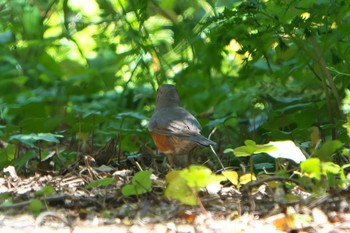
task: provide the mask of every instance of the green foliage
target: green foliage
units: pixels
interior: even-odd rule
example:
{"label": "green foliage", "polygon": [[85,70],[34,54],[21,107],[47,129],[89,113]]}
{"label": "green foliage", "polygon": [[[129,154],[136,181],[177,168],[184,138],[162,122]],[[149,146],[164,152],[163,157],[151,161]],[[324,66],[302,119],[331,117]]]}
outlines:
{"label": "green foliage", "polygon": [[272,151],[270,150],[275,150],[276,148],[270,145],[256,145],[256,143],[254,141],[250,140],[246,140],[245,142],[245,146],[238,147],[235,149],[226,149],[225,152],[234,152],[234,154],[238,157],[243,157],[250,156],[253,154],[257,154]]}
{"label": "green foliage", "polygon": [[23,143],[28,145],[32,147],[36,147],[36,143],[40,141],[43,141],[53,143],[59,143],[59,142],[58,138],[62,138],[64,136],[60,135],[57,135],[49,133],[40,133],[38,134],[29,134],[25,135],[21,134],[19,135],[15,135],[11,136],[9,140],[15,140]]}
{"label": "green foliage", "polygon": [[225,176],[213,174],[209,168],[202,166],[194,165],[188,166],[190,167],[179,171],[173,171],[167,174],[166,179],[168,185],[165,191],[164,195],[167,197],[176,199],[187,205],[198,205],[198,192],[209,184],[215,182],[220,182],[226,180]]}
{"label": "green foliage", "polygon": [[139,195],[150,192],[152,189],[151,171],[142,171],[138,172],[133,176],[131,184],[125,185],[122,189],[122,194],[127,197],[128,196],[135,195]]}
{"label": "green foliage", "polygon": [[48,196],[52,195],[56,193],[56,191],[53,187],[48,185],[49,186],[45,186],[43,187],[34,194],[39,197],[44,196]]}
{"label": "green foliage", "polygon": [[266,144],[261,145],[257,145],[254,141],[250,140],[245,140],[245,146],[241,146],[234,149],[226,149],[224,152],[226,153],[233,152],[235,156],[240,157],[245,157],[250,156],[254,154],[258,154],[265,153],[276,159],[279,158],[284,158],[292,160],[296,162],[296,163],[300,163],[301,161],[305,160],[305,156],[297,146],[291,141],[273,141]]}
{"label": "green foliage", "polygon": [[169,173],[168,173],[166,177],[166,179],[168,184],[167,188],[163,194],[167,197],[176,199],[187,205],[196,205],[198,204],[197,195],[186,182],[186,180],[181,176],[180,171],[173,171]]}
{"label": "green foliage", "polygon": [[[270,141],[274,142],[290,140],[302,145],[307,152],[313,153],[315,146],[310,136],[316,126],[320,131],[320,140],[325,141],[337,140],[344,144],[348,143],[346,132],[342,127],[344,119],[340,110],[341,102],[349,85],[350,66],[348,14],[350,7],[345,0],[328,2],[322,1],[221,1],[135,1],[116,0],[90,1],[40,1],[6,0],[0,3],[0,139],[11,144],[0,150],[0,168],[14,163],[20,167],[37,153],[38,142],[34,135],[44,134],[63,135],[60,139],[62,160],[68,162],[72,154],[88,153],[92,154],[112,139],[118,138],[119,154],[128,155],[152,143],[146,128],[147,120],[154,108],[154,98],[157,85],[167,82],[177,84],[182,102],[199,120],[206,136],[215,126],[216,132],[211,138],[224,148],[238,148],[248,138],[253,139],[259,147]],[[240,152],[248,156],[259,149],[247,144]],[[39,148],[48,151],[53,146],[47,142]],[[32,148],[14,147],[14,142],[27,145]],[[332,160],[328,152],[324,152],[324,160]],[[24,138],[17,135],[27,135],[33,139]]]}
{"label": "green foliage", "polygon": [[42,203],[39,199],[32,199],[29,204],[28,209],[33,215],[38,216],[41,212],[41,211],[43,208],[44,207]]}
{"label": "green foliage", "polygon": [[87,189],[89,189],[97,187],[105,187],[110,185],[114,183],[116,181],[112,178],[105,178],[101,179],[98,180],[94,181],[93,181],[84,187]]}
{"label": "green foliage", "polygon": [[[325,162],[317,158],[311,158],[302,162],[300,165],[301,170],[305,176],[307,176],[316,180],[315,187],[317,189],[322,187],[324,188],[335,187],[339,186],[340,187],[344,187],[350,183],[345,176],[344,171],[345,168],[349,167],[349,164],[345,165],[341,167],[339,165],[332,162]],[[322,183],[326,182],[327,186],[323,187]]]}
{"label": "green foliage", "polygon": [[3,192],[1,193],[0,194],[0,202],[1,200],[0,205],[2,207],[11,206],[13,203],[13,199],[10,194],[11,193]]}
{"label": "green foliage", "polygon": [[33,159],[37,156],[36,155],[34,151],[29,151],[27,152],[20,157],[20,158],[13,162],[13,165],[18,169],[22,168],[26,163],[32,159]]}
{"label": "green foliage", "polygon": [[223,171],[222,174],[223,175],[234,185],[238,185],[239,184],[238,179],[238,173],[235,171]]}
{"label": "green foliage", "polygon": [[222,173],[233,185],[237,186],[238,190],[242,185],[244,185],[252,181],[256,180],[256,178],[254,174],[249,173],[243,174],[240,177],[236,171],[223,171]]}
{"label": "green foliage", "polygon": [[312,155],[312,157],[316,157],[322,161],[333,161],[333,159],[332,157],[337,150],[339,150],[343,146],[341,142],[337,140],[332,140],[334,141],[327,141],[323,144],[321,146],[319,149],[314,151]]}
{"label": "green foliage", "polygon": [[343,99],[343,103],[342,108],[343,112],[347,115],[347,121],[344,125],[345,129],[346,128],[348,136],[350,137],[350,91],[348,88],[346,91],[346,97]]}
{"label": "green foliage", "polygon": [[[326,190],[346,185],[349,166],[350,106],[350,68],[350,16],[350,6],[346,0],[332,1],[294,1],[212,0],[192,1],[162,0],[158,1],[138,0],[44,1],[2,0],[0,7],[0,169],[13,164],[19,173],[29,162],[55,152],[62,166],[75,162],[78,157],[86,154],[107,156],[106,144],[112,143],[111,158],[129,155],[135,153],[147,156],[154,147],[147,129],[148,118],[154,109],[155,91],[160,83],[173,83],[177,85],[182,104],[197,117],[203,127],[203,134],[207,136],[212,129],[217,129],[210,139],[217,141],[219,156],[227,167],[245,166],[244,171],[225,171],[222,176],[215,175],[207,168],[195,166],[168,174],[165,195],[189,205],[199,205],[198,191],[210,183],[228,179],[238,188],[254,180],[258,174],[272,172],[279,176],[290,176],[290,170],[278,166],[279,158],[291,160],[300,165],[293,174],[299,175],[299,181],[306,187]],[[144,171],[136,174],[122,190],[124,196],[144,194],[152,190],[151,171]],[[85,188],[104,187],[115,183],[112,177],[89,183]],[[35,198],[28,207],[35,214],[39,214],[44,205]],[[37,196],[53,194],[52,187],[44,187]],[[6,196],[2,205],[10,204],[13,200]],[[232,153],[236,156],[222,155],[224,148],[226,153]],[[215,168],[219,168],[219,164],[210,164]],[[306,160],[304,154],[312,157]]]}

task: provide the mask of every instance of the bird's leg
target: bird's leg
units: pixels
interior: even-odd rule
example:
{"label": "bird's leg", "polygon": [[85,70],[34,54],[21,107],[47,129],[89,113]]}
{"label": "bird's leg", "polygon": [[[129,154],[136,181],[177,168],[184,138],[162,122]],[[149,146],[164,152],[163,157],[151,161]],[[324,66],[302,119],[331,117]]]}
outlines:
{"label": "bird's leg", "polygon": [[166,154],[168,161],[169,164],[171,168],[174,168],[174,162],[173,155],[171,154]]}
{"label": "bird's leg", "polygon": [[198,147],[196,147],[192,148],[188,153],[187,158],[187,167],[189,167],[192,163],[192,157],[195,152],[197,148]]}
{"label": "bird's leg", "polygon": [[188,168],[191,164],[192,160],[192,151],[194,150],[191,150],[188,154],[187,156],[186,154],[186,165]]}
{"label": "bird's leg", "polygon": [[184,154],[178,155],[170,154],[168,155],[167,153],[168,162],[170,166],[174,169],[181,169],[187,167],[189,163],[188,160],[188,154]]}

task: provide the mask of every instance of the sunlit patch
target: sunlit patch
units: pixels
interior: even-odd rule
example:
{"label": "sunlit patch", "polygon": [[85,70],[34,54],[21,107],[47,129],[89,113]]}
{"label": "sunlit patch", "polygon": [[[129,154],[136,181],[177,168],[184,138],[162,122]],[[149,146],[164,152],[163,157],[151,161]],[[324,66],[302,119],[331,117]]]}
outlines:
{"label": "sunlit patch", "polygon": [[337,26],[336,22],[333,22],[331,26],[331,29],[336,29],[337,27]]}
{"label": "sunlit patch", "polygon": [[305,12],[301,14],[300,17],[305,20],[309,19],[310,15],[310,13],[309,12]]}
{"label": "sunlit patch", "polygon": [[232,39],[229,44],[228,47],[231,51],[235,51],[236,52],[241,49],[241,45],[234,39]]}

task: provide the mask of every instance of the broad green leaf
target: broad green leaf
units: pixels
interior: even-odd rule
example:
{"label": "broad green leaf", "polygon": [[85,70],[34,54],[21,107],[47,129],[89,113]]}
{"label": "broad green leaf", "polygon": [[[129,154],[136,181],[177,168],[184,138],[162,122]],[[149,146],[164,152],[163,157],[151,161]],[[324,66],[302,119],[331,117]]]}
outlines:
{"label": "broad green leaf", "polygon": [[257,146],[256,145],[256,142],[252,140],[245,140],[245,142],[244,142],[246,146],[253,147]]}
{"label": "broad green leaf", "polygon": [[327,176],[331,174],[334,175],[341,175],[342,171],[343,171],[341,167],[339,165],[332,162],[323,162],[318,158],[311,158],[301,163],[300,166],[302,170],[302,172],[306,173],[312,178],[319,180],[321,179],[321,175],[323,175]]}
{"label": "broad green leaf", "polygon": [[258,164],[254,164],[254,169],[259,169],[257,170],[266,169],[270,169],[274,168],[274,164],[270,163],[256,163]]}
{"label": "broad green leaf", "polygon": [[213,174],[211,170],[209,168],[202,166],[196,165],[192,165],[188,168],[184,169],[180,171],[180,175],[184,178],[189,186],[189,187],[194,188],[194,190],[198,191],[202,188],[206,187],[209,184],[213,182],[220,182],[227,179],[224,176],[220,175]]}
{"label": "broad green leaf", "polygon": [[31,150],[27,152],[23,155],[23,156],[13,162],[13,163],[16,168],[16,169],[20,169],[23,166],[29,161],[31,160],[31,159],[36,157],[35,151]]}
{"label": "broad green leaf", "polygon": [[347,180],[345,172],[345,168],[346,170],[349,166],[350,168],[350,164],[346,164],[342,166],[341,169],[340,176],[341,180],[346,182],[349,183],[349,180]]}
{"label": "broad green leaf", "polygon": [[235,171],[223,171],[222,174],[234,185],[238,185],[238,173]]}
{"label": "broad green leaf", "polygon": [[302,162],[301,161],[300,167],[303,173],[308,173],[311,178],[315,178],[318,180],[320,180],[321,176],[321,163],[319,159],[317,158],[310,158],[306,160]]}
{"label": "broad green leaf", "polygon": [[195,191],[190,188],[187,182],[180,173],[180,171],[172,171],[166,175],[166,178],[168,185],[164,193],[165,196],[169,198],[173,198],[178,200],[183,203],[189,205],[197,205],[197,196]]}
{"label": "broad green leaf", "polygon": [[243,157],[250,156],[254,154],[265,153],[267,153],[276,149],[273,145],[269,144],[257,145],[254,141],[250,140],[246,140],[245,142],[245,146],[238,147],[234,149],[234,154],[238,157]]}
{"label": "broad green leaf", "polygon": [[176,179],[180,176],[181,176],[180,172],[182,172],[178,170],[174,170],[170,172],[166,175],[166,179],[167,183],[173,182],[171,181],[175,179]]}
{"label": "broad green leaf", "polygon": [[137,173],[136,173],[132,179],[132,183],[135,184],[141,185],[149,192],[151,188],[152,182],[151,178],[150,178],[152,174],[151,171],[141,171]]}
{"label": "broad green leaf", "polygon": [[228,153],[234,153],[234,149],[230,148],[228,148],[224,150],[223,153],[227,154]]}
{"label": "broad green leaf", "polygon": [[332,160],[332,156],[335,152],[336,151],[342,147],[342,142],[341,142],[337,140],[332,140],[334,141],[327,141],[323,144],[322,144],[321,148],[315,151],[312,155],[312,157],[316,157],[320,159],[322,161],[330,161]]}
{"label": "broad green leaf", "polygon": [[215,182],[219,182],[227,179],[221,175],[214,175],[210,169],[206,167],[197,165],[192,165],[188,168],[184,169],[180,171],[173,171],[167,174],[166,179],[168,185],[165,191],[165,196],[176,199],[187,205],[198,205],[197,201],[198,195],[197,193],[200,189],[205,187],[209,184]]}
{"label": "broad green leaf", "polygon": [[254,145],[252,146],[244,146],[238,147],[233,150],[235,156],[240,157],[244,157],[253,155],[256,149],[256,146]]}
{"label": "broad green leaf", "polygon": [[151,177],[150,179],[152,173],[149,171],[140,171],[134,175],[132,179],[132,183],[123,187],[122,190],[122,194],[125,196],[136,195],[140,195],[151,191],[152,187],[152,182]]}
{"label": "broad green leaf", "polygon": [[43,207],[43,206],[42,202],[38,199],[32,199],[29,204],[29,208],[28,206],[30,212],[31,212],[36,216],[40,214]]}
{"label": "broad green leaf", "polygon": [[322,175],[323,174],[325,175],[329,173],[334,174],[339,174],[341,170],[341,167],[339,165],[332,162],[321,162]]}
{"label": "broad green leaf", "polygon": [[254,174],[248,173],[246,174],[245,174],[241,176],[240,176],[239,180],[239,184],[243,185],[255,180],[256,180],[256,178]]}
{"label": "broad green leaf", "polygon": [[275,150],[265,151],[265,152],[275,159],[279,158],[283,158],[292,160],[297,163],[299,163],[306,160],[306,158],[302,151],[301,152],[300,148],[295,145],[294,142],[290,141],[272,141],[265,145],[271,145],[274,149]]}
{"label": "broad green leaf", "polygon": [[35,143],[38,141],[44,141],[54,143],[59,143],[59,142],[58,138],[62,138],[63,137],[62,135],[47,133],[39,133],[37,134],[24,134],[14,135],[10,137],[10,141],[12,140],[16,140],[28,145],[32,147],[36,147]]}

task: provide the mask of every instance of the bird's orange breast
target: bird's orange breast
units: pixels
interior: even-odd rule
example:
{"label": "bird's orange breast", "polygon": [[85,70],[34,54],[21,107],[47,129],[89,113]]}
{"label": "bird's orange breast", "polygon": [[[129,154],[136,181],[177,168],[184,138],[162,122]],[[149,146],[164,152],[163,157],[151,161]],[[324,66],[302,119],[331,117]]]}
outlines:
{"label": "bird's orange breast", "polygon": [[151,133],[152,137],[155,144],[159,151],[166,154],[173,153],[174,153],[174,146],[172,142],[171,141],[170,136],[159,134],[152,132]]}
{"label": "bird's orange breast", "polygon": [[197,146],[197,144],[192,141],[188,140],[181,139],[178,137],[174,135],[166,135],[160,134],[153,132],[151,132],[152,137],[159,151],[165,154],[180,155],[188,154],[189,152]]}

